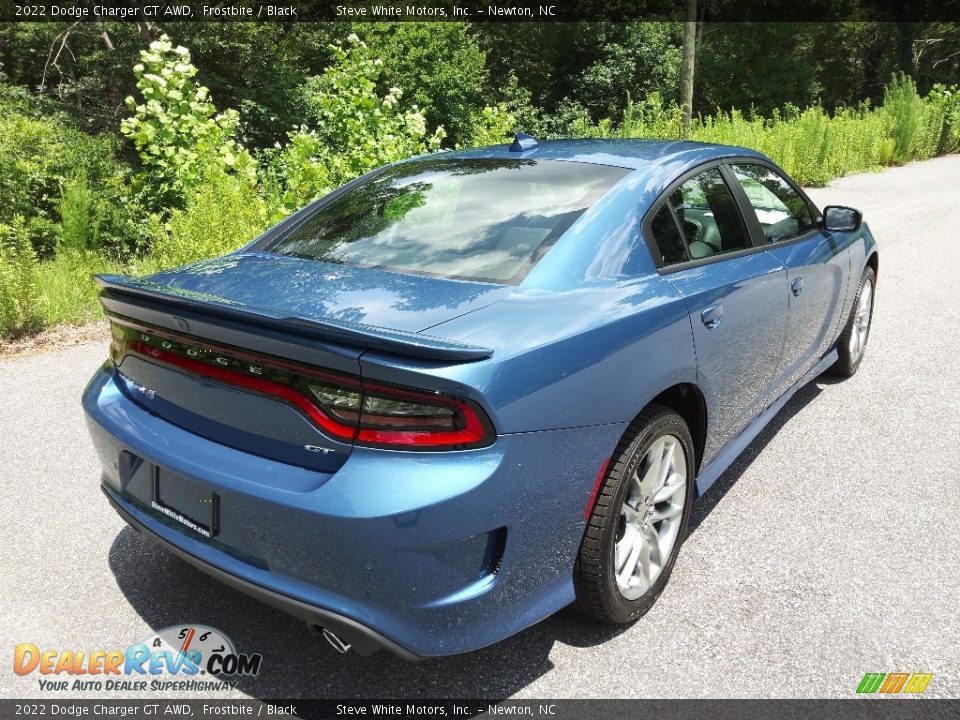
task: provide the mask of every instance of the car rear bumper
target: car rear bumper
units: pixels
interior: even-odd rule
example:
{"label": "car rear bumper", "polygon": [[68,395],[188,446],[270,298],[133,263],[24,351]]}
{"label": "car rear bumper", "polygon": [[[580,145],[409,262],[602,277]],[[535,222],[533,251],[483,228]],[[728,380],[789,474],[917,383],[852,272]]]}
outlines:
{"label": "car rear bumper", "polygon": [[[584,527],[584,511],[599,467],[611,453],[624,428],[617,424],[567,430],[503,435],[489,448],[442,453],[404,452],[356,448],[337,473],[328,474],[276,462],[201,438],[148,412],[127,395],[109,370],[97,371],[82,399],[91,433],[103,466],[102,489],[124,520],[203,571],[233,587],[303,619],[312,629],[326,628],[348,641],[362,654],[384,647],[405,658],[447,655],[476,649],[503,639],[548,616],[573,600],[572,569]],[[217,494],[219,506],[219,532],[209,539],[154,510],[149,499],[150,467]]]}
{"label": "car rear bumper", "polygon": [[382,649],[386,649],[407,660],[422,659],[393,641],[349,618],[305,603],[258,585],[226,572],[190,554],[152,531],[128,509],[120,498],[106,486],[102,485],[101,489],[114,509],[125,522],[134,529],[146,535],[166,549],[209,576],[263,603],[282,610],[305,621],[310,629],[328,629],[349,642],[352,648],[362,655],[367,655]]}

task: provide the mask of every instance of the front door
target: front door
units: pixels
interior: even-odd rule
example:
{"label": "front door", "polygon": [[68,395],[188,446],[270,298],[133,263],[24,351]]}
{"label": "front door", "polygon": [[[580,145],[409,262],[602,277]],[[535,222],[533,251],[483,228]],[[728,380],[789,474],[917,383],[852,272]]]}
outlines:
{"label": "front door", "polygon": [[781,358],[786,331],[788,311],[786,270],[774,256],[755,248],[732,193],[717,166],[690,177],[671,193],[650,224],[664,264],[664,277],[686,298],[696,350],[699,383],[708,401],[708,430],[703,460],[704,467],[724,444],[737,435],[762,411]]}
{"label": "front door", "polygon": [[785,298],[789,304],[789,320],[783,354],[778,368],[775,392],[777,396],[799,380],[828,350],[838,331],[849,261],[848,254],[841,252],[834,240],[821,232],[810,204],[782,175],[772,168],[758,163],[735,162],[730,164],[730,170],[742,187],[762,231],[762,240],[769,254],[786,269],[788,291]]}

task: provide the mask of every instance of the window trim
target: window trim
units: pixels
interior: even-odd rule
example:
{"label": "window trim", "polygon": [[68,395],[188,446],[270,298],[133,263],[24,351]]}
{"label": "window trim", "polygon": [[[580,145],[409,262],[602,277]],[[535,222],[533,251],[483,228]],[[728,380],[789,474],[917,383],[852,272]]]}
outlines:
{"label": "window trim", "polygon": [[[671,182],[647,210],[641,222],[641,233],[658,273],[664,275],[744,256],[774,248],[782,247],[807,240],[822,231],[822,215],[819,210],[786,172],[774,163],[764,158],[748,156],[732,156],[709,160],[688,170]],[[665,265],[651,228],[652,219],[666,202],[687,248],[687,255],[689,259],[689,248],[677,218],[668,201],[670,195],[690,178],[717,167],[732,193],[751,242],[751,247],[717,255]],[[729,164],[758,164],[777,172],[807,204],[815,223],[811,230],[796,237],[774,243],[767,243],[755,211]]]}
{"label": "window trim", "polygon": [[[682,226],[675,210],[668,199],[672,192],[666,194],[664,201],[660,202],[658,210],[651,214],[649,224],[650,230],[649,235],[658,257],[660,258],[660,266],[669,267],[679,264],[687,263],[692,261],[689,249],[689,244],[686,239]],[[652,222],[659,213],[665,207],[674,225],[683,246],[684,253],[686,260],[668,265],[664,265],[665,261],[661,250],[652,231]]]}
{"label": "window trim", "polygon": [[[641,231],[655,265],[659,274],[663,275],[743,256],[764,250],[764,247],[758,246],[754,232],[744,213],[740,198],[737,193],[737,187],[731,187],[723,159],[713,159],[688,170],[670,183],[644,215],[641,225]],[[719,169],[722,177],[732,195],[750,242],[752,246],[721,254],[665,265],[659,248],[653,235],[651,227],[652,219],[665,203],[668,207],[685,245],[689,259],[689,246],[675,213],[669,203],[669,196],[689,179],[712,169]]]}

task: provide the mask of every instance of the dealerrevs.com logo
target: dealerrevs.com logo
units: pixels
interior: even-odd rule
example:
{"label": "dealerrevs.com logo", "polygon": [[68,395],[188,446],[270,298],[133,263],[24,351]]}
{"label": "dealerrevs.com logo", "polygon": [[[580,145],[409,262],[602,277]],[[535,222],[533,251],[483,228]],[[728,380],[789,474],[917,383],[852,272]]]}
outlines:
{"label": "dealerrevs.com logo", "polygon": [[194,624],[168,627],[143,641],[122,649],[96,649],[89,651],[70,649],[42,649],[31,643],[17,644],[14,654],[14,672],[21,676],[39,674],[38,683],[40,691],[139,691],[188,692],[231,689],[240,677],[256,676],[260,671],[263,657],[259,654],[239,653],[231,640],[216,628]]}

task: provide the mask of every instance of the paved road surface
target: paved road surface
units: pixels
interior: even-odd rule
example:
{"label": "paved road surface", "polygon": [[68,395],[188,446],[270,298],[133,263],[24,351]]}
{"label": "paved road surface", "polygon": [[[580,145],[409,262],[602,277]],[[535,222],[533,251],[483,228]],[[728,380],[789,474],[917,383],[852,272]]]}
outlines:
{"label": "paved road surface", "polygon": [[10,671],[14,643],[23,642],[59,649],[121,648],[169,625],[195,621],[225,630],[242,651],[264,653],[263,673],[234,692],[255,697],[611,697],[740,696],[849,697],[866,671],[934,672],[927,695],[960,697],[960,350],[960,235],[958,231],[960,156],[845,179],[812,194],[817,202],[848,204],[862,208],[882,247],[875,325],[861,373],[846,383],[817,380],[801,391],[694,509],[694,526],[667,589],[651,613],[627,630],[598,629],[567,610],[510,640],[466,656],[411,665],[385,654],[369,659],[337,656],[293,619],[226,589],[126,528],[98,491],[98,467],[84,427],[78,399],[85,381],[106,355],[101,343],[0,363],[0,548],[0,696],[37,697],[36,676],[21,679]]}

